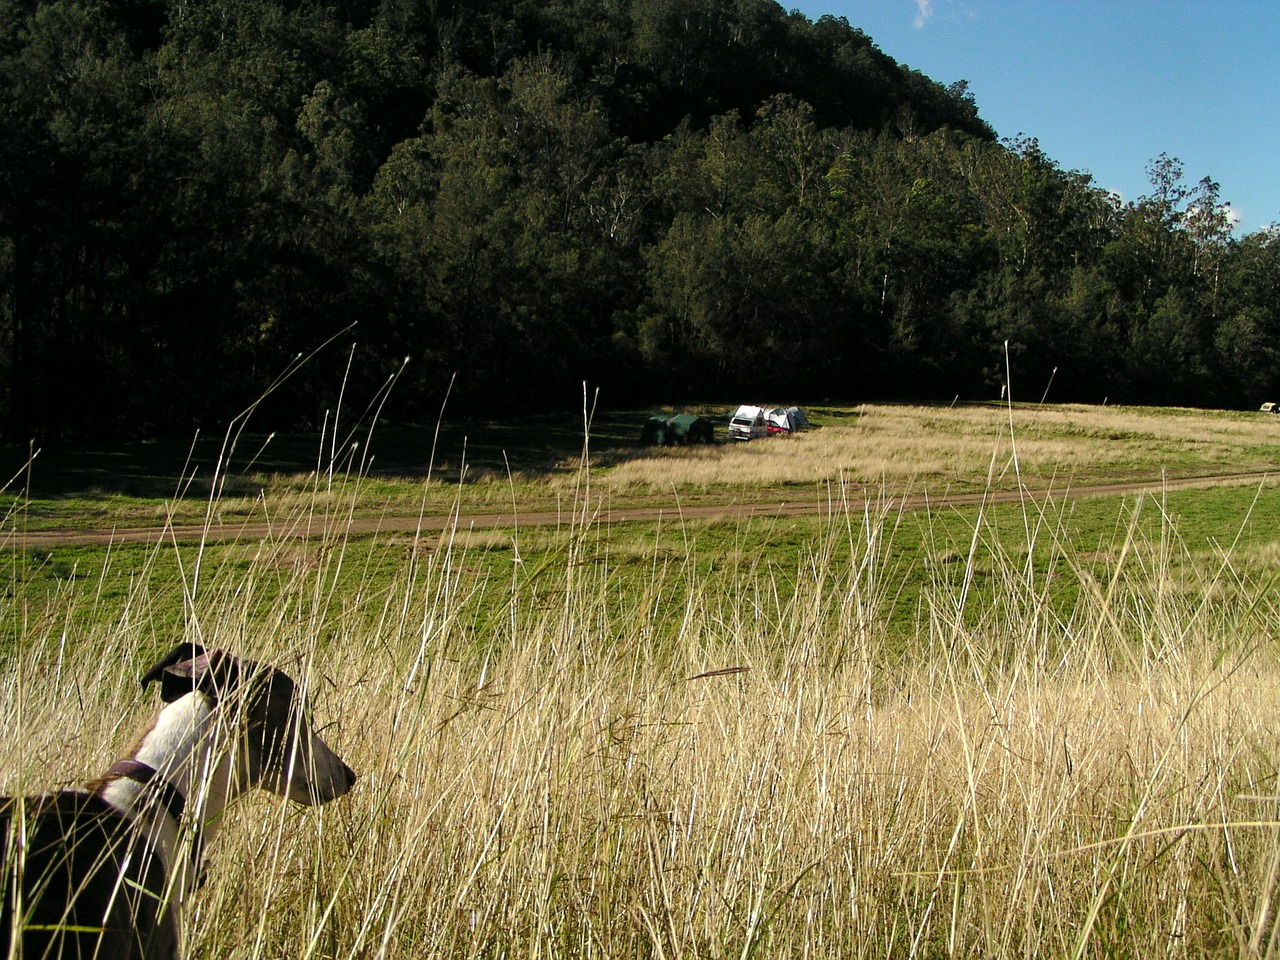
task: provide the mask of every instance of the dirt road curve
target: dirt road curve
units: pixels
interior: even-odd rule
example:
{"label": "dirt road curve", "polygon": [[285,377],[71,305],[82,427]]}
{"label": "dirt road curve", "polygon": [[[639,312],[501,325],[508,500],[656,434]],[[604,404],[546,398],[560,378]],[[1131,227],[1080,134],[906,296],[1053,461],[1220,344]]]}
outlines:
{"label": "dirt road curve", "polygon": [[[428,533],[451,528],[456,523],[458,529],[510,528],[514,525],[511,513],[465,514],[458,516],[386,516],[348,519],[337,517],[309,516],[288,524],[256,522],[168,527],[152,526],[107,530],[63,529],[28,532],[10,530],[0,531],[0,549],[124,543],[153,543],[160,539],[170,542],[309,539],[345,534],[358,535],[378,533]],[[916,495],[888,500],[889,508],[906,510],[935,509],[976,504],[1015,501],[1022,495],[1034,500],[1050,499],[1057,500],[1217,486],[1259,484],[1277,474],[1249,473],[1082,486],[1049,490],[1007,490],[984,493],[945,494],[940,496]],[[848,495],[844,503],[812,499],[775,503],[730,503],[682,507],[609,509],[593,520],[614,523],[660,519],[685,520],[811,515],[848,510],[859,512],[869,503],[880,503],[879,498]],[[570,523],[574,518],[567,512],[541,512],[516,515],[519,527],[544,526]]]}

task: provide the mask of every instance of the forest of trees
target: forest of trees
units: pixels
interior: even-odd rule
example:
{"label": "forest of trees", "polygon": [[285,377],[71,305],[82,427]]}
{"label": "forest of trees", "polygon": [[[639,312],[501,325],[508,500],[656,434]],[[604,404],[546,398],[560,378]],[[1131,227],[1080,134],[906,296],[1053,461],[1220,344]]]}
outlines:
{"label": "forest of trees", "polygon": [[386,413],[404,421],[434,416],[446,391],[467,411],[571,407],[588,381],[610,406],[704,398],[998,398],[1007,344],[1015,395],[1036,400],[1053,377],[1051,399],[1255,407],[1280,387],[1280,233],[1271,229],[1236,238],[1214,181],[1187,182],[1176,157],[1151,160],[1149,195],[1122,203],[1081,173],[1062,169],[1029,137],[999,140],[962,82],[945,87],[896,62],[844,19],[811,20],[762,0],[0,0],[0,427],[4,438],[147,436],[227,421],[298,358],[327,343],[271,401],[273,426],[313,424],[343,391],[369,398],[400,371]]}

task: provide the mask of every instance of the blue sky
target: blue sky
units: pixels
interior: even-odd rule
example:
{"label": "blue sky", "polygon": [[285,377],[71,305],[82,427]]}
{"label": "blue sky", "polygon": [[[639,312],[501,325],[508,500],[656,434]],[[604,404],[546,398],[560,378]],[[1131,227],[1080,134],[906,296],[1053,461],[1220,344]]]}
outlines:
{"label": "blue sky", "polygon": [[886,54],[942,83],[968,80],[981,115],[1001,137],[1032,136],[1061,167],[1092,172],[1096,183],[1131,201],[1151,191],[1145,167],[1162,152],[1181,160],[1189,187],[1208,175],[1221,185],[1220,199],[1231,204],[1243,233],[1280,221],[1280,2],[1273,0],[886,0],[781,0],[813,20],[827,13],[843,17],[870,36]]}

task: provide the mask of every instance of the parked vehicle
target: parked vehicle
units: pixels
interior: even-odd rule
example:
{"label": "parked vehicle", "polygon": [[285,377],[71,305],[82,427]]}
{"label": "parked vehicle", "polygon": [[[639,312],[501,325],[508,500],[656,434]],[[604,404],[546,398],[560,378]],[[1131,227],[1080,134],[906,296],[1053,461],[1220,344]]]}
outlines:
{"label": "parked vehicle", "polygon": [[767,425],[764,408],[752,405],[740,405],[730,419],[728,434],[730,440],[742,440],[746,441],[767,436]]}

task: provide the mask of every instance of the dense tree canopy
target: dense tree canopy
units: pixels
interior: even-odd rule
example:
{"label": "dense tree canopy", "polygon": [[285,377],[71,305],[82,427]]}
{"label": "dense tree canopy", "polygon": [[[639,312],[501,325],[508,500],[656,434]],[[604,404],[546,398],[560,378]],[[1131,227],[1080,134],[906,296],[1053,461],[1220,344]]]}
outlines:
{"label": "dense tree canopy", "polygon": [[321,351],[274,401],[269,414],[280,426],[318,420],[343,388],[373,392],[410,357],[388,410],[403,419],[434,412],[447,386],[472,409],[572,404],[587,380],[612,404],[709,396],[993,397],[1004,383],[1006,342],[1015,391],[1035,399],[1053,375],[1053,398],[1254,406],[1280,387],[1280,235],[1272,229],[1236,239],[1212,179],[1188,187],[1176,158],[1153,159],[1150,194],[1125,204],[1045,155],[1034,139],[997,140],[962,82],[944,87],[894,61],[842,18],[811,20],[761,0],[0,0],[0,421],[7,436],[149,434],[222,421],[254,399],[292,361],[337,336],[358,346]]}

